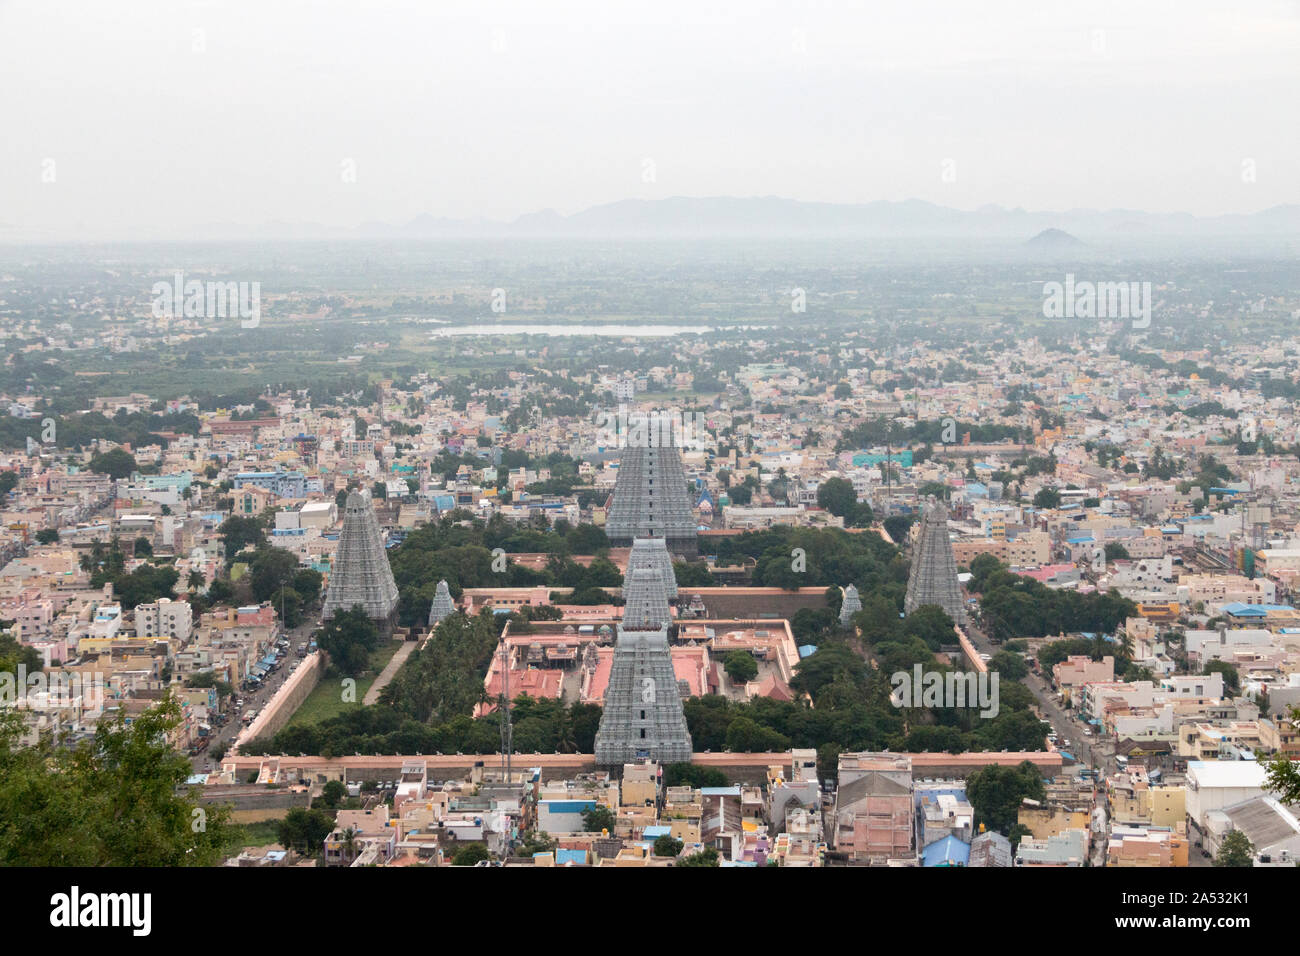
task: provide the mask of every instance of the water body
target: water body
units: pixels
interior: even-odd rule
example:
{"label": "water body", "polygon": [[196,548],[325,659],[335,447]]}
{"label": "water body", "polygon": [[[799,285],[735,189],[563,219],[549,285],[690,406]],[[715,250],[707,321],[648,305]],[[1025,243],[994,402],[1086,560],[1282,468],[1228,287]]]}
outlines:
{"label": "water body", "polygon": [[430,337],[519,335],[624,337],[639,338],[664,337],[686,334],[703,334],[725,329],[759,329],[767,326],[691,326],[636,324],[550,324],[504,323],[500,324],[476,324],[445,327],[432,332]]}

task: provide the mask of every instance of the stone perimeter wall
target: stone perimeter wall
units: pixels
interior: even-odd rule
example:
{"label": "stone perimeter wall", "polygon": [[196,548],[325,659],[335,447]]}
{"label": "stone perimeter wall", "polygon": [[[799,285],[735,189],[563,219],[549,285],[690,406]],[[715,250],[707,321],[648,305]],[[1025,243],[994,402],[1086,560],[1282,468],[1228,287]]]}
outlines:
{"label": "stone perimeter wall", "polygon": [[305,658],[297,669],[289,677],[255,720],[239,734],[233,749],[237,750],[239,746],[249,741],[264,737],[271,737],[286,726],[294,713],[320,682],[325,668],[323,654],[318,650]]}

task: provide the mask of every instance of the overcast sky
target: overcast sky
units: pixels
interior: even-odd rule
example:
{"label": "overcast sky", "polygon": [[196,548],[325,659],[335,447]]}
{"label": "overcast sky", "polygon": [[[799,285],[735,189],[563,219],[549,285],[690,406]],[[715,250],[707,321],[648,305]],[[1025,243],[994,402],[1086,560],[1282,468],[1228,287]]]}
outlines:
{"label": "overcast sky", "polygon": [[368,220],[404,221],[418,215],[504,219],[550,207],[566,214],[610,200],[681,195],[771,195],[842,203],[919,198],[968,210],[989,203],[1033,209],[1128,208],[1209,215],[1300,202],[1300,2],[1278,0],[889,2],[664,0],[628,2],[445,0],[0,0],[0,237],[182,236],[188,224],[302,222],[349,226]]}

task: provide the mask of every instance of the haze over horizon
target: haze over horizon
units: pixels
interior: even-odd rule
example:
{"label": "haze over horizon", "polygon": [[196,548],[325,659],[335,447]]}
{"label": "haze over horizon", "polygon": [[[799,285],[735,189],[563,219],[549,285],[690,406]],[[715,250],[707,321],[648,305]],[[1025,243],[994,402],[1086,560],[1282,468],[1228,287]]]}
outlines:
{"label": "haze over horizon", "polygon": [[1008,0],[993,11],[935,2],[832,9],[821,4],[695,6],[673,2],[624,10],[571,0],[539,11],[522,2],[373,5],[293,0],[274,4],[141,1],[121,10],[90,3],[0,2],[0,82],[8,131],[0,148],[0,239],[173,237],[207,224],[317,223],[336,230],[429,217],[504,222],[552,208],[564,216],[623,199],[748,196],[850,204],[917,199],[952,209],[1130,210],[1210,216],[1248,214],[1300,201],[1300,128],[1278,112],[1300,98],[1300,5],[1260,0],[1225,9],[1207,2],[1130,7],[1116,1],[1067,15],[1059,5]]}

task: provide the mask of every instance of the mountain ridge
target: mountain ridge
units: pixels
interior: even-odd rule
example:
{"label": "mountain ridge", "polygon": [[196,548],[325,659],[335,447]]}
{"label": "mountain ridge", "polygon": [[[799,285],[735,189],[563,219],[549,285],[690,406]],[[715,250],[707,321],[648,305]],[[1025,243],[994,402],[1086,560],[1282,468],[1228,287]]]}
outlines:
{"label": "mountain ridge", "polygon": [[547,208],[505,221],[451,219],[422,213],[402,223],[368,221],[352,228],[281,222],[252,227],[226,223],[199,228],[207,234],[232,238],[431,239],[481,238],[666,239],[721,238],[992,238],[1027,241],[1051,229],[1079,238],[1115,239],[1157,237],[1300,237],[1300,204],[1279,204],[1253,213],[1200,217],[1187,213],[1151,213],[1133,209],[1042,211],[988,204],[973,210],[962,210],[918,199],[856,203],[813,202],[774,196],[675,196],[658,199],[628,198],[592,206],[568,215]]}

